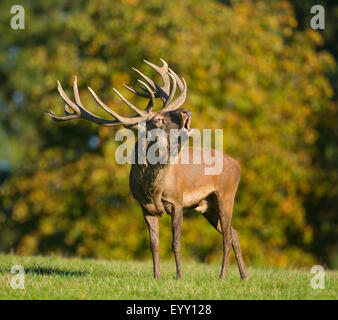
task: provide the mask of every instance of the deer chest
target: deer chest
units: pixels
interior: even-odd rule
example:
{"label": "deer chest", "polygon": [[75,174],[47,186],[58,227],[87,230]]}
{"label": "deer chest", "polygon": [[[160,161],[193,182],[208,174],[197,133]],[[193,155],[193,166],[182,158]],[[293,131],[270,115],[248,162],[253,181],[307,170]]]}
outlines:
{"label": "deer chest", "polygon": [[168,179],[167,170],[164,168],[158,168],[142,166],[139,165],[135,167],[132,167],[130,174],[130,180],[129,178],[131,192],[136,200],[145,208],[150,212],[154,214],[161,214],[165,209],[162,202],[162,195],[166,188],[166,180]]}

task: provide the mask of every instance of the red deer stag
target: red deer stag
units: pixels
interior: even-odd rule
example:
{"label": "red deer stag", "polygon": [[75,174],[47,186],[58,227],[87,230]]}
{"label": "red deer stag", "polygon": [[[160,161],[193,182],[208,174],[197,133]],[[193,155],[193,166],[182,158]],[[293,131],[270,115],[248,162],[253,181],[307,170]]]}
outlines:
{"label": "red deer stag", "polygon": [[[150,244],[153,258],[154,278],[160,279],[159,256],[159,218],[164,211],[171,216],[173,237],[172,242],[172,247],[176,262],[177,278],[182,278],[180,259],[180,241],[184,209],[192,209],[201,213],[213,227],[223,235],[223,256],[220,279],[224,279],[231,248],[233,248],[237,261],[241,278],[247,279],[237,231],[231,225],[234,200],[240,178],[240,166],[236,161],[227,155],[221,153],[222,171],[217,175],[206,175],[204,169],[208,166],[203,159],[199,164],[168,163],[150,164],[146,158],[145,163],[132,163],[129,180],[131,192],[140,205],[149,230]],[[65,116],[55,116],[51,110],[48,114],[56,121],[64,121],[81,118],[91,121],[104,126],[122,126],[135,130],[143,123],[148,134],[151,129],[160,129],[167,133],[172,129],[184,131],[187,137],[193,135],[190,127],[191,111],[183,108],[179,109],[185,101],[187,92],[187,86],[185,80],[178,77],[165,61],[161,59],[163,65],[160,67],[143,60],[161,76],[163,83],[161,87],[148,77],[138,70],[133,68],[145,81],[138,80],[144,87],[142,92],[136,90],[132,87],[124,85],[128,90],[139,96],[149,99],[149,102],[145,110],[141,110],[124,98],[118,91],[113,89],[119,96],[137,115],[132,117],[124,117],[119,115],[102,102],[91,88],[88,88],[98,104],[108,113],[116,119],[108,120],[98,117],[87,110],[81,103],[75,76],[73,87],[75,102],[69,99],[58,81],[58,90],[65,103]],[[161,98],[163,105],[159,112],[152,111],[156,98]],[[188,155],[193,154],[195,147],[188,147]],[[178,98],[174,98],[177,87],[181,90]],[[151,143],[148,138],[144,148],[150,148]],[[138,156],[138,141],[135,146],[135,156]],[[179,145],[178,155],[181,155],[182,151]],[[219,152],[212,149],[211,154]]]}

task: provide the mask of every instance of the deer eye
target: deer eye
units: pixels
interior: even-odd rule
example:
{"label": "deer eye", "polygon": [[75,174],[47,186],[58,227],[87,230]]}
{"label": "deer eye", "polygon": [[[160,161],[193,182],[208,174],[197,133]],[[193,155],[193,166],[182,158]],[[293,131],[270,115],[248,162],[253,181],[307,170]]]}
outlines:
{"label": "deer eye", "polygon": [[164,123],[164,119],[162,118],[158,118],[154,119],[154,122],[159,124],[160,123],[164,124],[162,123]]}

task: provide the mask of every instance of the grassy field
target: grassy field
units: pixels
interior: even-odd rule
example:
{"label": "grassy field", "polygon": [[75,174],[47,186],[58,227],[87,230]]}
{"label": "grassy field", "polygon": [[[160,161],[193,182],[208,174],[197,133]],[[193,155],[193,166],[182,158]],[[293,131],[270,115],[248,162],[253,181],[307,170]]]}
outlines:
{"label": "grassy field", "polygon": [[[25,257],[10,255],[0,255],[0,299],[337,299],[338,271],[326,271],[325,278],[325,289],[313,290],[310,285],[310,280],[313,275],[309,270],[298,270],[250,267],[247,270],[250,278],[248,282],[241,282],[236,265],[229,265],[226,281],[217,280],[220,265],[204,264],[193,262],[183,262],[184,280],[175,281],[175,271],[174,262],[165,261],[161,262],[162,280],[157,281],[152,278],[152,262],[146,262],[116,261],[69,259],[58,257]],[[25,268],[25,290],[13,290],[10,285],[10,281],[13,276],[10,272],[12,266],[19,264]]]}

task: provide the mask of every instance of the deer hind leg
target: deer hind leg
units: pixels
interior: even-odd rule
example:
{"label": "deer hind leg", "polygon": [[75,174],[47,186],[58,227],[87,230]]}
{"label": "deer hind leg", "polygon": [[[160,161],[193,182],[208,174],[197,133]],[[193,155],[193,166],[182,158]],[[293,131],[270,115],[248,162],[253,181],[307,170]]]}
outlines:
{"label": "deer hind leg", "polygon": [[[232,243],[232,247],[234,251],[239,270],[240,274],[242,280],[246,280],[249,278],[248,277],[245,271],[244,261],[242,255],[241,249],[238,236],[238,232],[232,227],[231,226]],[[216,230],[222,234],[223,234],[221,227],[220,221],[220,217],[218,213],[213,211],[206,211],[203,215],[208,221]]]}
{"label": "deer hind leg", "polygon": [[209,222],[217,230],[223,235],[223,254],[222,265],[220,274],[219,278],[224,279],[225,277],[226,269],[229,259],[232,242],[231,222],[233,205],[233,198],[228,195],[221,196],[218,192],[209,196],[207,200],[208,202],[208,210],[205,212],[203,214]]}
{"label": "deer hind leg", "polygon": [[153,258],[153,262],[154,278],[156,279],[160,279],[161,277],[160,273],[159,260],[159,217],[157,216],[151,215],[147,213],[145,209],[143,209],[143,212],[145,220],[149,230],[150,246],[152,253]]}
{"label": "deer hind leg", "polygon": [[[212,195],[207,198],[208,203],[207,208],[209,209],[201,214],[207,219],[207,220],[217,231],[223,235],[223,232],[221,224],[221,218],[219,206],[217,198],[215,194]],[[242,254],[238,237],[238,232],[231,226],[231,242],[236,258],[240,274],[242,279],[245,280],[248,278],[246,274]],[[231,217],[232,215],[232,205],[231,208]],[[222,268],[223,270],[223,265]]]}
{"label": "deer hind leg", "polygon": [[244,263],[241,250],[238,236],[238,232],[233,228],[231,228],[232,238],[232,246],[235,253],[236,258],[240,274],[242,280],[247,280],[248,278],[247,273],[246,275]]}
{"label": "deer hind leg", "polygon": [[225,202],[224,205],[220,200],[220,208],[219,212],[220,218],[220,222],[223,238],[223,254],[222,265],[220,274],[219,278],[224,280],[225,276],[226,270],[230,255],[230,252],[232,244],[231,224],[232,212],[232,207],[229,202]]}

